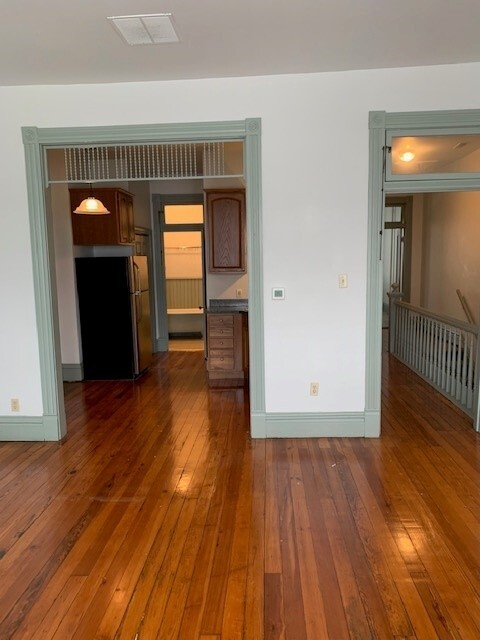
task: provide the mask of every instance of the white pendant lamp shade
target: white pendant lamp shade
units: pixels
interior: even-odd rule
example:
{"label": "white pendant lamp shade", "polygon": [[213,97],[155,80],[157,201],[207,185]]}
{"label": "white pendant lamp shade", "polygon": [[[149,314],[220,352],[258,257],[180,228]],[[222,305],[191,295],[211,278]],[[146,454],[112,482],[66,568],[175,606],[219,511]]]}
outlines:
{"label": "white pendant lamp shade", "polygon": [[89,196],[81,202],[79,206],[73,212],[77,214],[102,215],[108,214],[110,213],[103,204],[102,202],[93,196]]}

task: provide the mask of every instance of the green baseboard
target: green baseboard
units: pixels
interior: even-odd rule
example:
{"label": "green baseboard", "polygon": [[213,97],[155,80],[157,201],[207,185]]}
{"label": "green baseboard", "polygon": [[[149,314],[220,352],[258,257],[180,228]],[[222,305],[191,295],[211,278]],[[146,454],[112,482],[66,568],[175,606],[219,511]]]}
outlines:
{"label": "green baseboard", "polygon": [[82,362],[77,364],[62,364],[62,378],[64,382],[69,382],[82,381],[84,378],[83,366]]}
{"label": "green baseboard", "polygon": [[365,416],[363,412],[331,412],[327,413],[283,413],[251,414],[251,434],[253,438],[295,438],[318,437],[373,437],[365,431]]}

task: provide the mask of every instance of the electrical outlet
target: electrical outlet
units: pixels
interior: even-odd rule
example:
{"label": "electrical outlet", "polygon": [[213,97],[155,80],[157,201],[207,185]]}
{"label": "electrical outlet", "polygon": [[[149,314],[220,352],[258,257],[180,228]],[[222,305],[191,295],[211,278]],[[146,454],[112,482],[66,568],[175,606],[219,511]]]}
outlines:
{"label": "electrical outlet", "polygon": [[14,412],[19,412],[20,410],[20,403],[19,399],[15,398],[12,398],[11,401],[11,411]]}
{"label": "electrical outlet", "polygon": [[311,382],[310,385],[310,395],[313,396],[318,396],[319,392],[319,383],[317,382]]}

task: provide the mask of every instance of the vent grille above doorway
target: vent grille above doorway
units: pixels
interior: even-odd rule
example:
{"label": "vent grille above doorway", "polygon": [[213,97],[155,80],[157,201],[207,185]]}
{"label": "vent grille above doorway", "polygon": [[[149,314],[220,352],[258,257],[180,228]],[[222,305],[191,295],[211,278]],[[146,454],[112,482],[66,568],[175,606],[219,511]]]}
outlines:
{"label": "vent grille above doorway", "polygon": [[64,158],[64,167],[51,169],[49,164],[48,183],[74,183],[143,180],[166,180],[192,178],[231,177],[243,177],[243,143],[239,141],[224,142],[208,141],[209,142],[156,143],[129,145],[101,146],[90,146],[86,145],[63,148]]}

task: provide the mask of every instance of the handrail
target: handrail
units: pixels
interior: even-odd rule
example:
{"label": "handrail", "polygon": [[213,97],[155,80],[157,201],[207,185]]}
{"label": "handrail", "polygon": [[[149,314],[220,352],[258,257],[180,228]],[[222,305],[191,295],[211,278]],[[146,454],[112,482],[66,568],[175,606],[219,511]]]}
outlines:
{"label": "handrail", "polygon": [[478,335],[480,329],[479,325],[469,323],[447,316],[443,316],[429,311],[423,308],[415,306],[405,302],[395,300],[395,304],[416,313],[423,315],[432,319],[455,327],[456,328]]}
{"label": "handrail", "polygon": [[466,299],[460,289],[457,289],[456,292],[469,323],[474,324],[475,324],[475,321],[473,315]]}

